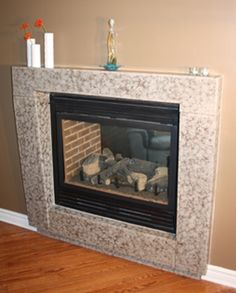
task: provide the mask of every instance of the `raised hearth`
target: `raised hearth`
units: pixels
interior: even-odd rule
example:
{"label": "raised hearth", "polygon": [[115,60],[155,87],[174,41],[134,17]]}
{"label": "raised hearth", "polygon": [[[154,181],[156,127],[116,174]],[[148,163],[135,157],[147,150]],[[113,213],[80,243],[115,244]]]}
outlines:
{"label": "raised hearth", "polygon": [[[15,113],[23,179],[27,208],[30,224],[37,227],[39,231],[58,238],[108,253],[151,265],[181,274],[198,277],[205,273],[208,260],[209,240],[213,202],[216,165],[219,104],[221,77],[200,77],[184,75],[124,72],[107,72],[100,70],[61,69],[41,69],[18,67],[13,67],[13,88]],[[61,206],[55,205],[53,173],[50,108],[49,99],[51,92],[87,95],[133,100],[172,103],[179,104],[180,115],[178,177],[177,229],[175,234],[99,216]]]}

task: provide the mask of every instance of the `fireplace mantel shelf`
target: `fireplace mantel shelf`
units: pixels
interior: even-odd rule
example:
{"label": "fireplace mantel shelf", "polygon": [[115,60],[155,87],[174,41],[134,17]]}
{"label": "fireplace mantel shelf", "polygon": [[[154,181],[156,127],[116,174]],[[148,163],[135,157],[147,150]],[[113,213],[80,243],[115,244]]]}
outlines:
{"label": "fireplace mantel shelf", "polygon": [[[209,240],[214,199],[214,190],[216,167],[218,129],[219,121],[220,99],[222,78],[218,76],[205,77],[177,74],[138,72],[130,72],[123,70],[112,72],[96,69],[73,69],[67,68],[41,69],[14,66],[12,70],[13,84],[13,96],[22,173],[28,214],[30,223],[37,227],[39,231],[48,235],[111,254],[123,257],[178,273],[198,278],[205,273],[208,260]],[[54,205],[54,193],[49,95],[51,92],[89,95],[94,96],[157,102],[177,103],[180,107],[179,157],[178,168],[178,189],[177,230],[176,235],[83,212]]]}
{"label": "fireplace mantel shelf", "polygon": [[84,71],[92,72],[90,71],[99,72],[103,72],[109,74],[117,74],[121,73],[140,74],[138,75],[147,74],[162,75],[170,76],[192,78],[209,78],[207,79],[216,78],[222,78],[220,75],[216,74],[210,74],[206,76],[200,75],[196,75],[183,72],[160,71],[152,70],[143,70],[132,68],[126,67],[122,67],[118,70],[114,71],[110,71],[106,70],[101,66],[91,66],[71,67],[59,66],[55,67],[52,69],[43,67],[39,68],[28,67],[19,65],[13,65],[12,68],[16,68],[36,71],[47,71],[64,70],[77,71],[75,70]]}

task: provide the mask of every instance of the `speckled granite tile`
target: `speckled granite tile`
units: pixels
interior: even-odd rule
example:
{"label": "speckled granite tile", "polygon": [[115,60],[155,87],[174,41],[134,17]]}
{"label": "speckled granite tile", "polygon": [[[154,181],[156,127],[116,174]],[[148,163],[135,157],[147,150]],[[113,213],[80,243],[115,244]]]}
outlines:
{"label": "speckled granite tile", "polygon": [[[183,75],[119,72],[108,72],[100,70],[58,69],[32,69],[21,67],[13,67],[13,84],[14,100],[19,147],[27,207],[30,223],[49,235],[111,254],[123,257],[186,275],[198,278],[205,273],[207,263],[212,207],[213,202],[217,147],[217,141],[221,86],[221,77],[198,77]],[[90,95],[107,96],[115,98],[171,102],[180,103],[179,165],[178,170],[178,192],[177,231],[176,235],[82,212],[54,205],[53,169],[52,162],[51,130],[49,96],[50,92],[80,93]]]}
{"label": "speckled granite tile", "polygon": [[54,182],[52,174],[53,168],[52,154],[51,125],[51,117],[49,104],[50,98],[49,93],[37,92],[36,95],[36,113],[37,117],[36,118],[38,123],[39,141],[38,148],[40,157],[38,163],[40,165],[43,175],[43,180],[44,196],[43,200],[46,204],[47,211],[54,203]]}
{"label": "speckled granite tile", "polygon": [[[114,72],[88,70],[70,69],[46,69],[42,68],[38,69],[34,68],[17,67],[13,67],[13,73],[14,95],[23,95],[27,92],[29,96],[35,91],[49,92],[76,93],[122,98],[129,99],[144,100],[170,102],[181,104],[181,111],[185,112],[215,114],[219,108],[219,96],[216,91],[220,89],[221,83],[221,77],[205,77],[185,75],[174,75],[146,73]],[[20,78],[21,82],[17,82]]]}
{"label": "speckled granite tile", "polygon": [[31,97],[25,96],[27,97],[14,96],[14,105],[16,121],[18,141],[21,163],[21,168],[28,215],[30,224],[37,227],[48,227],[48,207],[52,205],[54,194],[52,172],[52,154],[51,147],[47,147],[51,144],[51,128],[44,125],[50,125],[49,95],[38,92]]}
{"label": "speckled granite tile", "polygon": [[183,267],[194,270],[197,272],[205,266],[208,254],[206,247],[208,247],[210,223],[211,221],[211,209],[213,201],[214,179],[216,155],[216,146],[217,132],[216,121],[211,116],[191,114],[186,114],[181,116],[180,133],[179,163],[178,190],[178,199],[177,238],[176,268],[182,269]]}
{"label": "speckled granite tile", "polygon": [[166,267],[174,267],[175,251],[175,241],[173,237],[164,237],[169,233],[163,233],[162,235],[149,228],[145,228],[139,229],[138,226],[131,224],[123,224],[122,222],[110,219],[104,221],[102,217],[96,216],[91,217],[89,214],[78,211],[71,212],[73,210],[66,208],[60,208],[54,207],[49,212],[51,221],[50,230],[51,232],[67,238],[67,239],[76,240],[78,244],[88,247],[95,248],[100,251],[119,256],[127,256],[130,258],[139,260],[140,262],[144,262],[152,264],[161,264]]}

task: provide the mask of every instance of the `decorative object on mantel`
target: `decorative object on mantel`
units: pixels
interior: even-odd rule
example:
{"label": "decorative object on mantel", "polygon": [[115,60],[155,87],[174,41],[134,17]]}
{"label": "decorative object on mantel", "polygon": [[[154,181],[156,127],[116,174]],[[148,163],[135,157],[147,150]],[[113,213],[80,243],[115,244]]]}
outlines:
{"label": "decorative object on mantel", "polygon": [[24,22],[20,27],[21,28],[19,29],[24,31],[24,39],[26,42],[26,51],[27,65],[28,67],[32,67],[32,45],[35,44],[35,39],[31,38],[31,32],[29,30],[29,24],[28,22]]}
{"label": "decorative object on mantel", "polygon": [[41,55],[40,44],[33,44],[31,45],[32,59],[32,67],[39,68],[41,67]]}
{"label": "decorative object on mantel", "polygon": [[209,71],[207,67],[190,67],[189,69],[189,73],[190,75],[201,76],[207,76],[209,75]]}
{"label": "decorative object on mantel", "polygon": [[28,67],[32,67],[32,45],[35,44],[35,40],[34,38],[30,38],[26,40],[27,46],[27,65]]}
{"label": "decorative object on mantel", "polygon": [[107,64],[104,65],[104,68],[107,70],[111,71],[115,71],[120,67],[117,63],[116,41],[116,34],[114,30],[114,26],[115,22],[112,18],[108,20],[109,30],[107,38]]}
{"label": "decorative object on mantel", "polygon": [[40,28],[42,28],[44,32],[44,62],[45,68],[54,68],[54,34],[52,33],[47,32],[47,31],[42,19],[41,20],[40,18],[35,21],[35,27]]}
{"label": "decorative object on mantel", "polygon": [[199,69],[200,71],[200,75],[203,76],[208,76],[209,75],[209,71],[207,67],[203,67]]}
{"label": "decorative object on mantel", "polygon": [[189,70],[189,74],[194,75],[198,75],[199,73],[199,71],[197,67],[190,67]]}
{"label": "decorative object on mantel", "polygon": [[35,39],[30,37],[32,35],[29,29],[30,26],[28,22],[24,22],[20,27],[20,29],[24,31],[24,39],[26,40],[27,58],[27,66],[30,67],[41,67],[41,60],[40,45],[35,43]]}

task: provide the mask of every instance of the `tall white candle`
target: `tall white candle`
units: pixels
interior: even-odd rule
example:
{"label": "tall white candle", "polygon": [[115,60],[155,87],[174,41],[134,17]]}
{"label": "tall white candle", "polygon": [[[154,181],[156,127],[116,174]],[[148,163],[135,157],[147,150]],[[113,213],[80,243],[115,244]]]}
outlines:
{"label": "tall white candle", "polygon": [[41,66],[41,59],[40,44],[33,44],[32,47],[32,67],[35,67],[40,68]]}
{"label": "tall white candle", "polygon": [[54,34],[52,33],[45,33],[44,36],[44,58],[45,68],[54,68]]}
{"label": "tall white candle", "polygon": [[27,65],[28,67],[32,67],[32,45],[35,44],[35,39],[31,38],[29,39],[27,39]]}

